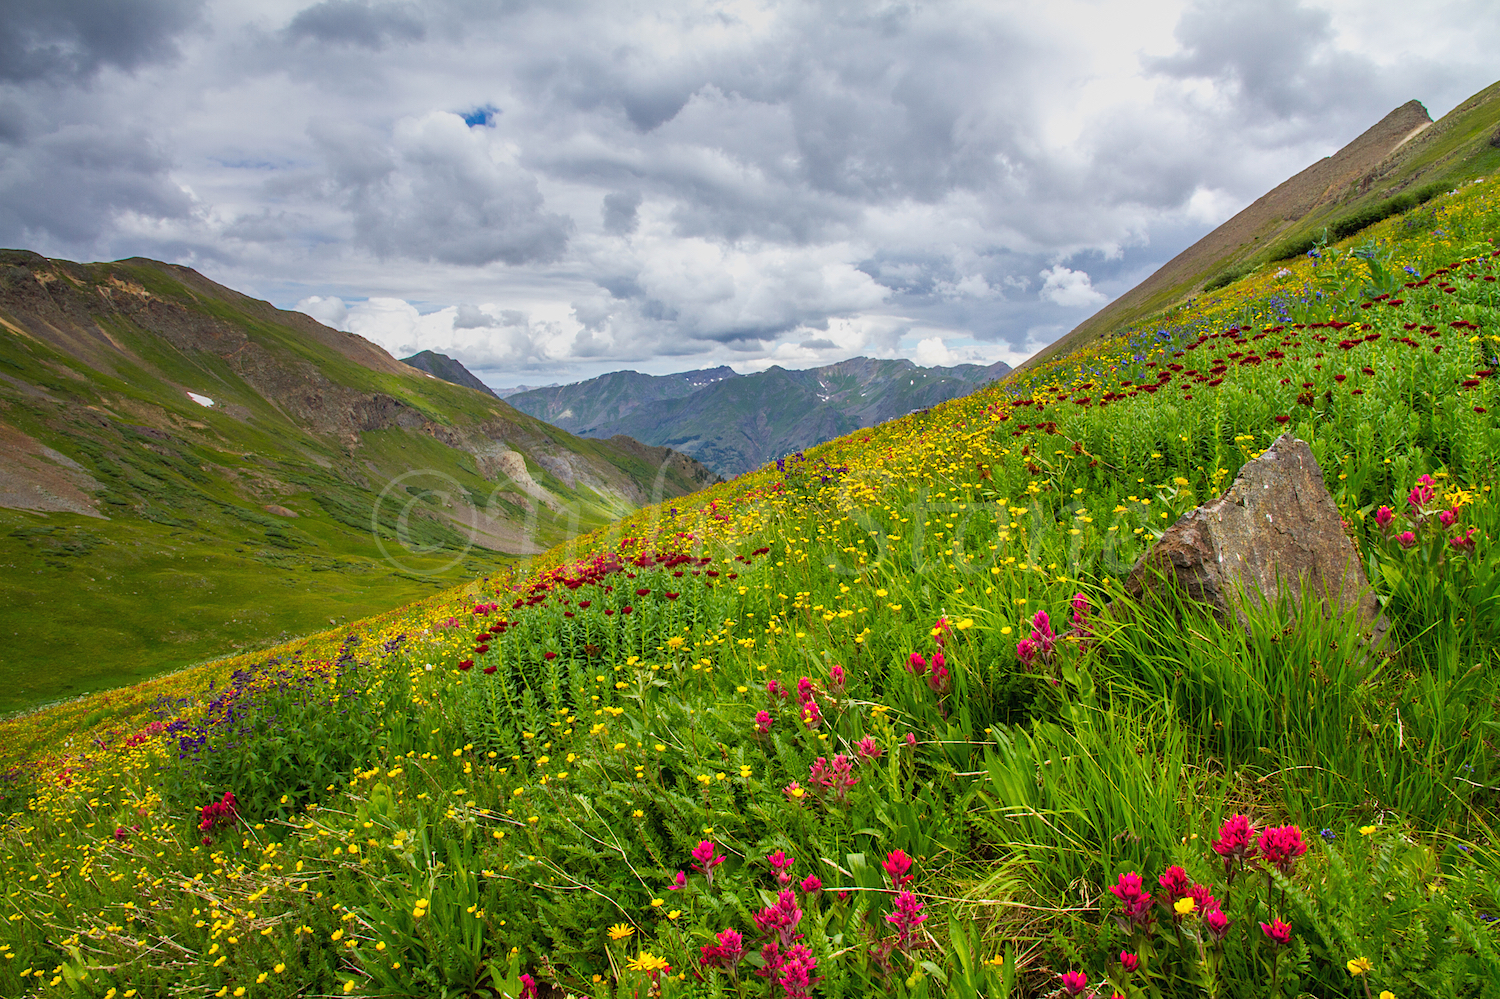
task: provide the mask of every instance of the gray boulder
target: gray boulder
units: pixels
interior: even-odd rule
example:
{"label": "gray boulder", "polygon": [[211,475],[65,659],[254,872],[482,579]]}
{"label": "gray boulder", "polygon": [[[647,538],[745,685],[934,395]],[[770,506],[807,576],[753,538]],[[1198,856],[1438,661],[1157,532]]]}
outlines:
{"label": "gray boulder", "polygon": [[1244,625],[1247,617],[1234,604],[1239,593],[1254,601],[1276,602],[1284,593],[1296,602],[1304,593],[1321,596],[1324,612],[1345,612],[1357,607],[1360,624],[1378,646],[1388,625],[1363,571],[1358,550],[1344,531],[1342,519],[1307,443],[1287,434],[1244,467],[1226,494],[1183,515],[1133,567],[1124,588],[1131,600],[1144,601],[1161,586],[1175,586],[1183,596],[1211,607],[1220,620],[1227,621],[1232,615]]}

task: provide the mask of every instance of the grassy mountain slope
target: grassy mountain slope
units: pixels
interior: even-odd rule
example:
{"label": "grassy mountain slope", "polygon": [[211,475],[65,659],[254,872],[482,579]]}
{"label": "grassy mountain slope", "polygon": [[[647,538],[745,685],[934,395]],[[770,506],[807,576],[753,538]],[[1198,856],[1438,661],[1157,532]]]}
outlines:
{"label": "grassy mountain slope", "polygon": [[1030,360],[1028,364],[1068,354],[1095,339],[1202,292],[1206,285],[1226,283],[1285,257],[1300,255],[1330,228],[1335,241],[1388,215],[1409,209],[1439,193],[1500,168],[1500,83],[1496,83],[1458,106],[1434,124],[1421,104],[1413,100],[1398,108],[1334,154],[1315,163],[1267,193]]}
{"label": "grassy mountain slope", "polygon": [[7,250],[0,255],[0,640],[0,711],[69,693],[116,684],[372,612],[495,568],[664,496],[679,495],[711,479],[705,469],[658,449],[579,439],[482,394],[420,374],[364,340],[219,286],[188,269],[144,260],[83,265]]}
{"label": "grassy mountain slope", "polygon": [[471,388],[497,398],[496,393],[475,376],[458,361],[446,355],[425,350],[400,360],[404,363],[446,381]]}
{"label": "grassy mountain slope", "polygon": [[[1002,376],[1010,370],[1007,364],[922,368],[907,360],[878,360],[860,357],[817,368],[791,371],[776,366],[749,376],[705,378],[730,368],[667,377],[698,386],[680,394],[655,398],[636,393],[640,374],[623,372],[571,386],[513,397],[510,401],[536,415],[558,415],[558,407],[592,413],[595,422],[576,419],[577,432],[593,436],[623,434],[686,452],[726,476],[741,474],[781,456],[916,409],[928,408]],[[607,398],[609,403],[585,410],[587,398]]]}
{"label": "grassy mountain slope", "polygon": [[[403,609],[267,652],[113,692],[0,726],[0,799],[16,811],[1,832],[0,992],[10,995],[376,995],[722,996],[736,994],[998,997],[1066,992],[1255,999],[1270,995],[1487,997],[1500,977],[1500,851],[1496,847],[1500,650],[1500,376],[1500,176],[1430,203],[1431,225],[1384,221],[1364,239],[1235,284],[1152,323],[961,398],[826,443],[795,459],[633,514],[530,561],[525,573],[473,581]],[[1308,442],[1392,625],[1385,652],[1371,656],[1357,622],[1276,605],[1228,627],[1181,604],[1129,606],[1121,581],[1155,537],[1286,432]]]}

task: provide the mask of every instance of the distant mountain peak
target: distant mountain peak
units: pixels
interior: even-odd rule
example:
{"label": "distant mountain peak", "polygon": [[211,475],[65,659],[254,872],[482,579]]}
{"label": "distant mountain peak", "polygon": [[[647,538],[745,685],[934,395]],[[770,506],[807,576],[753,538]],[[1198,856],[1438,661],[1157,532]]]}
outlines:
{"label": "distant mountain peak", "polygon": [[459,361],[446,355],[429,350],[425,350],[408,357],[401,359],[403,363],[448,382],[474,389],[496,398],[501,397],[474,375]]}

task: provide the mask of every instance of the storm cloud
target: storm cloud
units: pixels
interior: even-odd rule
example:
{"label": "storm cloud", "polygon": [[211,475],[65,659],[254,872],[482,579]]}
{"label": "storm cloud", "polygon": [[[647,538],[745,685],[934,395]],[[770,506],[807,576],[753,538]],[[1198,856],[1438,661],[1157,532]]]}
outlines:
{"label": "storm cloud", "polygon": [[332,0],[208,5],[187,0],[17,0],[0,23],[0,242],[78,258],[154,255],[198,267],[216,279],[364,335],[396,352],[430,348],[457,357],[496,385],[582,377],[627,365],[657,372],[729,362],[741,369],[832,362],[854,354],[1015,362],[1069,328],[1247,203],[1415,96],[1437,116],[1491,82],[1500,29],[1491,4],[1457,0],[1414,14],[1393,0],[1188,0],[1154,5],[975,3],[666,2],[643,10],[602,2],[475,4],[460,0]]}
{"label": "storm cloud", "polygon": [[178,55],[177,36],[198,22],[205,5],[204,0],[8,0],[0,17],[0,80],[13,81],[85,79],[107,66],[129,71],[152,63],[174,59]]}

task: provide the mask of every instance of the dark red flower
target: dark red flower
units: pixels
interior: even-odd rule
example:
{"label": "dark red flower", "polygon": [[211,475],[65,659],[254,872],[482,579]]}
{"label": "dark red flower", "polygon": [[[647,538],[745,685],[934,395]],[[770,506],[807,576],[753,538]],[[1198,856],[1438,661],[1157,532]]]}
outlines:
{"label": "dark red flower", "polygon": [[465,671],[471,669],[474,664],[472,659],[467,659],[462,661],[458,665],[458,670]]}

